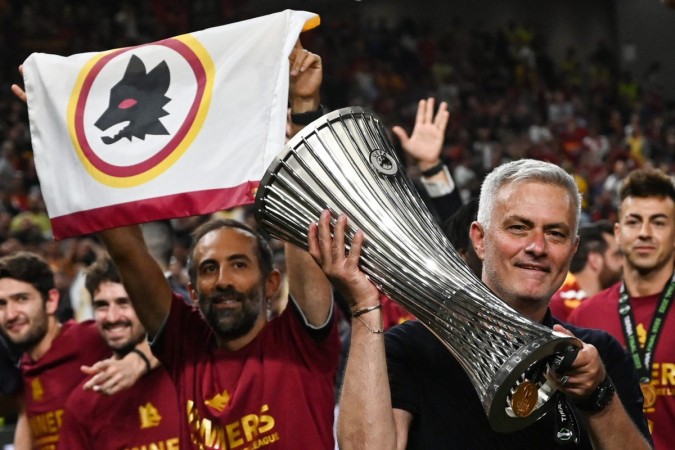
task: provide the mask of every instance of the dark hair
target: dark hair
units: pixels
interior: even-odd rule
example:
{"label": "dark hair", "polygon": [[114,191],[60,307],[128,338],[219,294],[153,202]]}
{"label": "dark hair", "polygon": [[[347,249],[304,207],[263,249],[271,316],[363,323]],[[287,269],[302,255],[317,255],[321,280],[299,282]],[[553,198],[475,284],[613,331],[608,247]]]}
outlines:
{"label": "dark hair", "polygon": [[48,263],[44,259],[38,255],[30,252],[21,251],[11,255],[0,258],[0,279],[9,278],[31,284],[42,296],[46,301],[50,290],[55,288],[54,274]]}
{"label": "dark hair", "polygon": [[86,269],[85,287],[93,299],[95,291],[100,287],[101,283],[105,282],[122,283],[121,277],[117,269],[112,260],[109,256],[105,256],[98,259]]}
{"label": "dark hair", "polygon": [[651,197],[670,197],[675,203],[675,186],[672,179],[663,171],[659,169],[645,168],[632,171],[623,182],[619,192],[621,202],[628,197],[636,197],[640,198]]}
{"label": "dark hair", "polygon": [[190,247],[187,268],[191,284],[196,285],[196,268],[194,262],[194,251],[197,244],[203,236],[212,231],[224,228],[230,228],[239,229],[251,234],[256,239],[256,255],[258,259],[260,270],[264,280],[268,277],[273,268],[273,253],[268,242],[262,235],[252,228],[245,224],[235,220],[229,219],[214,219],[203,224],[193,231],[192,235],[192,243]]}
{"label": "dark hair", "polygon": [[609,221],[603,220],[582,226],[579,230],[579,242],[577,250],[571,261],[569,270],[574,274],[581,272],[585,268],[589,253],[599,253],[603,254],[609,248],[608,244],[603,235],[606,234],[613,234],[613,227]]}
{"label": "dark hair", "polygon": [[453,246],[457,250],[465,250],[471,245],[469,238],[471,223],[476,220],[479,203],[478,198],[472,198],[467,204],[463,205],[450,217],[443,223],[442,230]]}

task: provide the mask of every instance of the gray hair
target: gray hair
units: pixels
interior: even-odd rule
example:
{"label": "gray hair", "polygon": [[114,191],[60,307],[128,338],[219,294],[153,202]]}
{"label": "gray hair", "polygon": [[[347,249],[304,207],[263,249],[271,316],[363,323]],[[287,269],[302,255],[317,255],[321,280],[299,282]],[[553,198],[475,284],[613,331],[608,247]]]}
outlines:
{"label": "gray hair", "polygon": [[547,162],[530,159],[522,159],[500,165],[487,175],[482,184],[481,188],[477,220],[485,229],[489,228],[493,209],[501,187],[507,184],[514,184],[528,182],[538,182],[560,186],[567,191],[575,209],[575,235],[578,229],[581,213],[581,196],[573,177],[558,166]]}

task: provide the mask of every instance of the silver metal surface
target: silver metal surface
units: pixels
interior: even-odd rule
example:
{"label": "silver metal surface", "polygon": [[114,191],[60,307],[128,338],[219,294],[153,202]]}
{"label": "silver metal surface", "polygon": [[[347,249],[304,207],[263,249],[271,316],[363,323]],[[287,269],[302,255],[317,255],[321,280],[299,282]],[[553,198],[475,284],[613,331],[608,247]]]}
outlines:
{"label": "silver metal surface", "polygon": [[256,217],[262,228],[275,237],[307,250],[307,232],[310,223],[317,222],[323,209],[331,210],[333,225],[340,213],[347,214],[350,225],[345,242],[348,249],[355,230],[362,229],[366,237],[359,266],[381,290],[413,314],[435,334],[463,367],[477,392],[493,429],[504,432],[514,431],[533,423],[547,412],[555,388],[542,377],[536,382],[539,397],[531,413],[525,417],[518,417],[510,406],[513,395],[528,373],[545,364],[550,357],[570,345],[579,345],[577,340],[553,331],[524,317],[501,301],[477,279],[450,244],[422,201],[403,168],[377,117],[359,107],[351,107],[329,113],[306,127],[288,143],[265,174],[256,196]]}

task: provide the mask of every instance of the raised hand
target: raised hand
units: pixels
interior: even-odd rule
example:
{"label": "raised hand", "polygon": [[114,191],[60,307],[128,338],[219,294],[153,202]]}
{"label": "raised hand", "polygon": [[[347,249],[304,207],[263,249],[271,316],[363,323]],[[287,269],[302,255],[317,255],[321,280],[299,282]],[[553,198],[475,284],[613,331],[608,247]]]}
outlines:
{"label": "raised hand", "polygon": [[448,106],[446,102],[441,102],[437,112],[434,116],[435,99],[430,97],[419,101],[414,129],[412,133],[409,137],[407,133],[401,126],[394,126],[392,130],[400,140],[403,148],[407,153],[418,161],[419,168],[423,171],[434,166],[439,162],[445,136],[445,132],[449,117]]}
{"label": "raised hand", "polygon": [[[23,88],[16,84],[12,84],[11,89],[11,90],[14,95],[25,103],[27,102],[27,97],[25,92]],[[20,65],[18,69],[20,74],[23,76],[23,65]]]}
{"label": "raised hand", "polygon": [[322,81],[322,61],[320,56],[309,51],[303,48],[298,39],[289,57],[290,67],[290,95],[291,105],[293,112],[305,112],[300,107],[302,103],[307,102],[317,103],[312,105],[312,109],[317,109],[319,102],[319,92]]}
{"label": "raised hand", "polygon": [[330,215],[328,211],[323,211],[318,224],[311,224],[308,235],[309,253],[321,268],[332,283],[343,295],[354,311],[364,305],[370,305],[379,303],[379,292],[360,269],[358,265],[365,234],[361,230],[357,231],[352,240],[350,249],[348,254],[345,253],[345,235],[348,221],[346,216],[340,214],[334,228],[334,237],[331,236],[330,223]]}

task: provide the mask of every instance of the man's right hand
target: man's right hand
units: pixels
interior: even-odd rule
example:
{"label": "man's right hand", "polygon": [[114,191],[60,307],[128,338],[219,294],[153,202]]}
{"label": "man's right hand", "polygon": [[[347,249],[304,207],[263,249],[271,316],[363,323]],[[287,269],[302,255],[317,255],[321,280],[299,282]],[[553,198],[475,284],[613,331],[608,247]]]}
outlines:
{"label": "man's right hand", "polygon": [[448,106],[446,102],[441,102],[439,106],[438,111],[434,117],[434,108],[435,102],[433,97],[426,100],[423,99],[419,101],[414,129],[412,133],[409,137],[407,133],[401,126],[394,126],[392,130],[400,140],[403,148],[409,155],[416,159],[420,170],[424,171],[434,166],[439,163],[445,137],[445,132],[449,117]]}
{"label": "man's right hand", "polygon": [[345,251],[345,233],[347,228],[348,220],[342,213],[338,218],[334,228],[334,237],[331,236],[329,211],[324,210],[320,217],[319,223],[310,225],[308,236],[309,252],[335,287],[341,292],[352,308],[354,310],[379,303],[379,292],[360,269],[358,265],[364,240],[364,233],[360,230],[355,232],[348,255]]}
{"label": "man's right hand", "polygon": [[[18,98],[25,103],[27,103],[27,96],[23,88],[16,84],[12,84],[11,89],[12,93]],[[20,74],[23,76],[23,65],[20,65],[18,69]]]}

